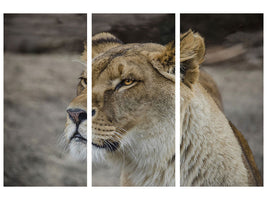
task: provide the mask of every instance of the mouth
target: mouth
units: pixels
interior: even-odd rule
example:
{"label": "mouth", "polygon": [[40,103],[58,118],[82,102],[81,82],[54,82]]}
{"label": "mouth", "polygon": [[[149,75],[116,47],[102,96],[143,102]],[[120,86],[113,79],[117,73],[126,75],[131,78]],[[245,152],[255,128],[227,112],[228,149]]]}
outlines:
{"label": "mouth", "polygon": [[87,139],[83,137],[82,136],[77,130],[74,135],[73,133],[73,135],[70,139],[71,142],[73,140],[77,142],[83,142],[81,143],[87,144]]}
{"label": "mouth", "polygon": [[103,145],[99,145],[94,143],[91,144],[94,146],[101,149],[106,149],[107,151],[112,152],[116,151],[119,147],[119,143],[117,142],[115,142],[105,141]]}

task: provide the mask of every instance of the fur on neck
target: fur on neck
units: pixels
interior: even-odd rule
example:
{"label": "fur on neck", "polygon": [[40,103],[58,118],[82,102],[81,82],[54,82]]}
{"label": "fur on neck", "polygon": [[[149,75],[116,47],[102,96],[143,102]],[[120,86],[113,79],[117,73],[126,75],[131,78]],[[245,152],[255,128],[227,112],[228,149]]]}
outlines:
{"label": "fur on neck", "polygon": [[121,146],[116,152],[107,152],[103,150],[92,151],[98,153],[94,157],[101,158],[107,162],[112,163],[112,166],[121,167],[121,185],[128,186],[175,186],[175,124],[174,111],[173,116],[165,118],[167,120],[157,121],[151,120],[149,126],[154,128],[147,129],[143,127],[129,131],[127,135],[122,139]]}
{"label": "fur on neck", "polygon": [[199,84],[195,84],[193,91],[198,96],[192,95],[190,98],[190,103],[185,99],[181,97],[181,105],[185,105],[181,108],[181,127],[180,154],[180,184],[183,186],[201,185],[210,186],[241,186],[248,185],[248,176],[242,158],[242,151],[227,120],[215,103],[206,93],[206,92]]}

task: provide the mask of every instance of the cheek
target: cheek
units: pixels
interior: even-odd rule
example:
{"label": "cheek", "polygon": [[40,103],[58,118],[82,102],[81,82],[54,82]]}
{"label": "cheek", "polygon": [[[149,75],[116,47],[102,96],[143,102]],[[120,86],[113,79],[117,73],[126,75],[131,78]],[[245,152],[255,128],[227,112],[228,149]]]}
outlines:
{"label": "cheek", "polygon": [[116,116],[122,116],[140,117],[150,106],[151,100],[150,102],[149,97],[146,90],[143,86],[138,86],[138,87],[123,91],[123,92],[118,94],[115,99],[115,105],[114,105]]}
{"label": "cheek", "polygon": [[147,94],[146,88],[144,87],[145,86],[141,84],[129,89],[116,93],[112,92],[107,92],[105,93],[104,102],[104,108],[103,110],[107,118],[111,120],[114,124],[119,123],[119,125],[121,125],[130,121],[134,119],[139,118],[144,115],[143,113],[147,110],[150,105],[149,97]]}

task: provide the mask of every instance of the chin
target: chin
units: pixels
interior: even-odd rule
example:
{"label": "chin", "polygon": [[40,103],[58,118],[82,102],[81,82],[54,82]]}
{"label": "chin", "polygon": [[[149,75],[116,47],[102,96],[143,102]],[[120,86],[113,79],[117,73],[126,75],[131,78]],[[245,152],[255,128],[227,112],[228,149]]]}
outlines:
{"label": "chin", "polygon": [[69,145],[69,151],[71,156],[75,159],[81,161],[86,161],[87,159],[87,144],[80,142],[72,141]]}
{"label": "chin", "polygon": [[76,129],[76,125],[73,123],[66,123],[66,126],[64,132],[64,137],[63,141],[65,145],[67,151],[68,151],[72,158],[78,161],[86,161],[87,159],[87,146],[86,127],[86,122],[80,125],[78,130]]}

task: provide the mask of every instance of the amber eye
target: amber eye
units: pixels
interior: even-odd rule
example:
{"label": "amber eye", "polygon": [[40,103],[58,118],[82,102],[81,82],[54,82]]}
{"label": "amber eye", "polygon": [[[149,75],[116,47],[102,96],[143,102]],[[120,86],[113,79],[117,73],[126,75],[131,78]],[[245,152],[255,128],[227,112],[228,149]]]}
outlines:
{"label": "amber eye", "polygon": [[117,90],[122,87],[125,86],[129,86],[136,82],[136,80],[132,79],[126,79],[122,80],[116,87],[115,90]]}
{"label": "amber eye", "polygon": [[123,85],[128,86],[130,85],[135,81],[131,79],[126,79],[123,81]]}

